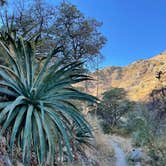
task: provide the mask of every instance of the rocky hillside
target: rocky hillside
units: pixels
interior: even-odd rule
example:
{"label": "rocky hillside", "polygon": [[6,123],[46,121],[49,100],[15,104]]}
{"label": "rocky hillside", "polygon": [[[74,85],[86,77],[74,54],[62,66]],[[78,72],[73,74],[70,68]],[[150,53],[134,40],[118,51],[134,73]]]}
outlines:
{"label": "rocky hillside", "polygon": [[[166,84],[165,78],[166,76],[166,52],[164,52],[150,59],[137,61],[125,67],[107,67],[98,71],[98,78],[97,75],[97,71],[92,74],[94,78],[98,79],[98,91],[99,95],[101,94],[112,87],[124,88],[127,91],[129,99],[133,100],[134,101],[141,101],[147,99],[148,99],[149,93],[154,89],[158,88],[162,85]],[[87,86],[88,90],[91,94],[96,95],[97,93],[97,81],[92,81],[94,82],[88,82]],[[161,79],[160,80],[156,78],[156,73],[157,73],[160,72]]]}

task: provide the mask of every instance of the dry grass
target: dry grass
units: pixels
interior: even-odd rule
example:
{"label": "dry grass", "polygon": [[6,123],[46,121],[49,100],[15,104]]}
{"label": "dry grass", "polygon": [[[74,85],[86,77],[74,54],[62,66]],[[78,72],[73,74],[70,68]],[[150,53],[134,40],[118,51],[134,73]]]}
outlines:
{"label": "dry grass", "polygon": [[118,143],[124,151],[126,153],[130,152],[132,148],[132,142],[131,138],[124,138],[120,136],[114,135],[112,135],[107,137],[111,138],[110,139]]}
{"label": "dry grass", "polygon": [[99,122],[97,118],[95,117],[89,117],[87,118],[89,122],[94,129],[94,135],[95,139],[96,149],[93,150],[88,148],[85,149],[86,157],[88,158],[81,159],[78,161],[72,164],[72,166],[115,166],[115,163],[116,159],[114,156],[114,151],[111,146],[109,142],[110,137],[109,139],[106,135],[104,135],[98,123]]}
{"label": "dry grass", "polygon": [[91,117],[88,117],[88,120],[91,125],[94,129],[94,135],[96,143],[96,149],[95,156],[93,156],[99,165],[100,166],[114,166],[115,164],[115,160],[116,160],[114,156],[114,151],[112,147],[111,147],[108,139],[110,139],[105,135],[104,135],[101,128],[99,124],[99,120],[95,117],[93,116],[94,117],[89,116]]}
{"label": "dry grass", "polygon": [[109,142],[108,141],[108,137],[104,135],[101,133],[96,133],[95,136],[96,139],[97,153],[98,151],[97,155],[97,159],[99,163],[100,166],[115,166],[116,157],[115,159],[114,155],[114,151]]}

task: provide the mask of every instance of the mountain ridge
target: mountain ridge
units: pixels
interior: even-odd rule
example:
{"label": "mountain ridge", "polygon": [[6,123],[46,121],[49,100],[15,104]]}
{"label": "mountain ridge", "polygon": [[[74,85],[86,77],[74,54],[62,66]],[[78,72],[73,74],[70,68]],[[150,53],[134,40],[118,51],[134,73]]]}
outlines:
{"label": "mountain ridge", "polygon": [[[127,66],[122,67],[120,66],[114,66],[106,67],[97,71],[94,72],[90,75],[97,81],[88,81],[87,85],[87,91],[92,94],[96,96],[97,92],[100,97],[103,92],[108,90],[112,87],[117,88],[124,88],[126,91],[129,99],[135,101],[139,101],[148,100],[150,92],[151,94],[152,90],[154,90],[166,85],[166,79],[164,78],[166,75],[165,73],[166,69],[166,52],[163,52],[151,58],[143,60],[136,61],[132,63]],[[161,71],[162,72],[160,80],[156,78],[156,73],[160,72]]]}

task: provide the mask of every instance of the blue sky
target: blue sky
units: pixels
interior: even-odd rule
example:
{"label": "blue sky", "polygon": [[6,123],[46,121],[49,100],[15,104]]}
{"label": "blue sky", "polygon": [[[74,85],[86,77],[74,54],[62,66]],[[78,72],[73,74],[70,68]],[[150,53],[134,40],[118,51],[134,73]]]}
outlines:
{"label": "blue sky", "polygon": [[105,58],[101,66],[108,66],[113,65],[124,66],[136,60],[149,58],[161,52],[166,50],[166,0],[69,0],[74,4],[87,16],[96,18],[98,20],[103,22],[103,25],[101,29],[102,33],[107,37],[108,41],[104,48],[103,47],[102,52]]}

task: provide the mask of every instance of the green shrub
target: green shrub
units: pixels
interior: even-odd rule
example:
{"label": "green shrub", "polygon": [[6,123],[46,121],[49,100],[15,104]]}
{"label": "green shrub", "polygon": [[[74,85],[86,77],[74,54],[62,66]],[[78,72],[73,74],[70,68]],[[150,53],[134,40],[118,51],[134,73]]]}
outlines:
{"label": "green shrub", "polygon": [[116,126],[120,123],[122,117],[123,117],[129,112],[132,110],[134,103],[129,101],[126,96],[126,91],[122,88],[112,88],[112,89],[103,93],[103,96],[100,103],[96,106],[92,112],[92,114],[96,113],[99,118],[102,119],[103,123],[102,122],[103,129],[107,131]]}
{"label": "green shrub", "polygon": [[152,160],[151,166],[164,166],[166,162],[166,142],[161,139],[163,137],[158,136],[154,131],[156,131],[155,128],[156,127],[155,120],[153,114],[151,114],[151,112],[146,109],[141,107],[141,110],[138,110],[128,114],[128,118],[127,123],[125,127],[128,131],[132,133],[132,139],[135,146],[141,147],[145,150],[147,154]]}
{"label": "green shrub", "polygon": [[141,130],[137,131],[132,134],[133,142],[136,146],[142,146],[146,145],[151,142],[151,134],[150,136],[149,131],[145,130]]}
{"label": "green shrub", "polygon": [[110,124],[106,123],[108,122],[102,121],[100,123],[102,129],[105,134],[109,134],[111,132],[111,128]]}
{"label": "green shrub", "polygon": [[152,161],[152,166],[164,166],[166,162],[166,143],[165,141],[161,141],[159,138],[157,141],[157,139],[152,143],[147,145],[146,148],[147,154],[151,157]]}
{"label": "green shrub", "polygon": [[160,65],[164,65],[165,63],[164,62],[160,62]]}

